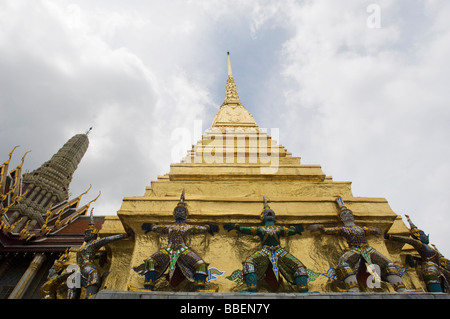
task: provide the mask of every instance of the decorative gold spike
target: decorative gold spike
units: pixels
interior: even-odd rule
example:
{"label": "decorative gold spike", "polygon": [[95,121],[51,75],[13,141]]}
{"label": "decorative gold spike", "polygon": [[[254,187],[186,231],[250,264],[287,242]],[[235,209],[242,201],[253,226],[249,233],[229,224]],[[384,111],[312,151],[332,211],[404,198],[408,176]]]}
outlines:
{"label": "decorative gold spike", "polygon": [[[40,235],[46,235],[52,230],[50,229],[52,228],[48,227],[48,223],[49,219],[53,216],[52,215],[51,213],[49,209],[49,211],[47,211],[46,216],[47,216],[45,222],[42,226],[40,230]],[[48,213],[50,212],[50,214]]]}
{"label": "decorative gold spike", "polygon": [[86,227],[86,231],[90,231],[92,234],[96,234],[98,233],[98,229],[95,226],[94,218],[93,216],[93,212],[94,208],[91,208],[90,215],[90,221],[87,228]]}
{"label": "decorative gold spike", "polygon": [[19,147],[19,145],[15,146],[9,154],[9,159],[2,165],[8,165],[12,157],[12,155],[15,150],[15,149]]}
{"label": "decorative gold spike", "polygon": [[11,187],[11,191],[13,200],[18,196],[19,196],[20,190],[20,181],[22,177],[22,166],[23,166],[26,155],[32,151],[27,151],[23,156],[21,162],[16,168],[11,171],[10,172],[11,177],[15,178]]}
{"label": "decorative gold spike", "polygon": [[12,201],[14,203],[16,203],[22,200],[23,197],[27,195],[25,194],[27,194],[29,190],[25,191],[22,195],[16,196],[15,196]]}
{"label": "decorative gold spike", "polygon": [[20,146],[15,146],[9,154],[9,156],[8,160],[3,163],[0,167],[0,194],[2,194],[5,190],[5,186],[7,173],[10,161],[11,161],[12,155],[15,149]]}
{"label": "decorative gold spike", "polygon": [[228,77],[226,87],[226,92],[225,99],[223,104],[240,104],[240,102],[236,86],[234,79],[232,75],[231,65],[229,51],[228,54]]}
{"label": "decorative gold spike", "polygon": [[264,203],[264,209],[270,209],[270,206],[268,205],[268,201],[265,195],[263,195]]}
{"label": "decorative gold spike", "polygon": [[230,54],[231,53],[227,52],[228,66],[228,76],[232,76],[232,72],[230,58]]}
{"label": "decorative gold spike", "polygon": [[[0,196],[0,201],[4,201],[9,195],[13,193],[14,189],[9,190],[11,191],[7,191],[9,192]],[[15,201],[13,200],[12,202],[14,203]]]}
{"label": "decorative gold spike", "polygon": [[99,191],[99,193],[97,197],[86,204],[87,206],[88,207],[89,207],[91,203],[95,202],[100,196],[101,195],[101,191]]}
{"label": "decorative gold spike", "polygon": [[11,225],[5,225],[5,230],[8,232],[12,232],[17,225],[23,220],[24,220],[25,217],[22,217],[22,218],[18,220],[14,223]]}
{"label": "decorative gold spike", "polygon": [[10,192],[6,193],[8,194],[0,194],[0,202],[3,202],[5,199],[6,201],[6,199]]}
{"label": "decorative gold spike", "polygon": [[[70,218],[66,218],[64,222],[61,222],[60,219],[55,222],[55,227],[54,229],[57,229],[64,225],[66,225],[72,223],[77,217],[81,215],[86,211],[87,211],[90,206],[91,203],[94,202],[100,197],[101,193],[100,191],[99,194],[95,199],[94,199],[89,202],[73,214],[72,214]],[[91,220],[93,220],[93,215],[92,217],[93,211],[93,207],[91,210]],[[52,229],[49,228],[47,232],[48,234]],[[58,227],[56,224],[58,221]]]}
{"label": "decorative gold spike", "polygon": [[260,220],[263,221],[264,217],[264,213],[265,211],[270,209],[270,207],[268,203],[269,202],[266,196],[264,195],[263,194],[264,206],[264,207],[260,214]]}
{"label": "decorative gold spike", "polygon": [[28,220],[24,227],[23,227],[19,233],[21,239],[27,239],[30,234],[27,229],[31,221],[32,220]]}
{"label": "decorative gold spike", "polygon": [[24,160],[27,154],[31,152],[31,150],[30,150],[26,152],[23,156],[21,160],[21,164],[17,167],[22,167],[24,163]]}
{"label": "decorative gold spike", "polygon": [[8,206],[4,207],[0,210],[0,216],[2,216],[16,203],[13,203]]}
{"label": "decorative gold spike", "polygon": [[46,213],[45,212],[45,216],[47,216],[47,218],[46,222],[47,224],[48,219],[52,217],[53,217],[54,213],[52,211],[53,203],[51,203]]}
{"label": "decorative gold spike", "polygon": [[34,234],[27,232],[25,240],[28,241],[37,236],[35,235],[37,234]]}
{"label": "decorative gold spike", "polygon": [[52,229],[57,229],[61,227],[62,225],[63,227],[63,223],[61,222],[61,218],[64,211],[64,208],[62,208],[55,214],[58,215],[56,221],[55,219],[54,228]]}
{"label": "decorative gold spike", "polygon": [[48,224],[44,224],[41,228],[39,233],[42,237],[42,235],[47,235],[52,230],[51,228],[46,225]]}
{"label": "decorative gold spike", "polygon": [[88,193],[92,187],[92,184],[90,184],[89,188],[83,193],[80,195],[79,196],[80,198],[84,195]]}
{"label": "decorative gold spike", "polygon": [[[27,192],[26,191],[23,195],[14,197],[12,200],[10,205],[1,209],[0,212],[0,216],[5,214],[8,210],[10,208],[16,203],[22,199],[23,197]],[[6,199],[12,192],[12,190],[3,196],[0,196],[0,201],[2,201]]]}
{"label": "decorative gold spike", "polygon": [[410,226],[410,230],[412,230],[417,229],[417,228],[413,222],[411,220],[408,214],[407,216],[405,213],[405,217],[406,217],[408,222]]}
{"label": "decorative gold spike", "polygon": [[184,204],[185,202],[185,192],[184,187],[180,196],[180,200],[179,202]]}

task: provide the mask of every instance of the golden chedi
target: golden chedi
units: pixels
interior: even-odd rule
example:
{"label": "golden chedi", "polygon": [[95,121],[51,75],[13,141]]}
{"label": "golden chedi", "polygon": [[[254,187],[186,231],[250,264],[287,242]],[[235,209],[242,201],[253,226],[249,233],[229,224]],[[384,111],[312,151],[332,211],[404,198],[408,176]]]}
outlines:
{"label": "golden chedi", "polygon": [[[383,233],[389,230],[389,234],[408,235],[408,229],[384,198],[353,197],[350,181],[337,182],[323,172],[320,165],[301,164],[300,158],[294,156],[257,126],[252,116],[240,102],[228,54],[228,77],[224,101],[214,118],[211,126],[180,162],[171,164],[169,172],[150,183],[143,196],[125,197],[116,217],[107,217],[99,236],[108,236],[131,228],[135,234],[135,241],[126,240],[110,244],[108,248],[108,263],[109,273],[102,287],[109,290],[123,290],[144,288],[144,279],[133,270],[154,252],[167,245],[167,235],[144,231],[143,224],[167,224],[173,222],[173,212],[184,189],[189,212],[188,223],[201,225],[216,224],[221,230],[213,236],[209,234],[199,234],[191,237],[189,246],[201,256],[208,265],[209,276],[206,288],[224,293],[245,290],[246,286],[242,280],[242,269],[245,258],[261,248],[260,238],[223,230],[223,224],[232,223],[243,225],[261,225],[260,214],[264,206],[263,195],[267,196],[271,208],[276,214],[276,225],[302,225],[306,230],[308,225],[319,224],[326,226],[339,224],[337,216],[340,211],[335,199],[341,196],[354,215],[355,224],[379,228]],[[309,278],[309,291],[334,292],[345,290],[345,286],[338,281],[334,272],[339,258],[347,248],[345,239],[333,236],[325,236],[305,230],[301,235],[280,238],[280,245],[299,259],[307,269]],[[404,257],[413,248],[397,243],[386,242],[382,237],[368,237],[369,245],[400,267],[404,267]],[[401,268],[403,282],[408,290],[423,290],[424,286],[413,269]],[[155,283],[155,290],[170,291],[193,291],[192,283],[186,281],[174,288],[162,279]],[[383,283],[373,288],[361,287],[362,291],[394,291],[391,285]],[[277,292],[294,292],[295,288],[285,281],[279,285]],[[263,280],[257,289],[262,292],[272,290]]]}

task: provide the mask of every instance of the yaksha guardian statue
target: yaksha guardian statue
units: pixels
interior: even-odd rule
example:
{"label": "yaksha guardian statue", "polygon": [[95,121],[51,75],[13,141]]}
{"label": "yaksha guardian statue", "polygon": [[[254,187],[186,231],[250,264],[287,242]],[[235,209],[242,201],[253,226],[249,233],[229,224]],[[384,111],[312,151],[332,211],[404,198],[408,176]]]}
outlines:
{"label": "yaksha guardian statue", "polygon": [[195,252],[187,246],[186,241],[190,235],[204,233],[208,232],[212,235],[218,231],[218,226],[212,224],[204,226],[186,224],[185,222],[188,216],[188,210],[183,191],[181,195],[180,200],[174,210],[174,214],[175,223],[168,225],[160,225],[144,224],[142,229],[168,235],[168,246],[155,253],[149,257],[140,265],[133,268],[137,273],[144,276],[144,288],[148,290],[154,290],[156,280],[158,279],[169,269],[167,278],[171,286],[175,287],[185,278],[194,283],[194,287],[195,291],[202,291],[206,290],[205,286],[208,274],[208,264]]}
{"label": "yaksha guardian statue", "polygon": [[419,255],[418,263],[421,268],[423,279],[429,292],[450,292],[449,282],[450,280],[450,272],[443,265],[443,257],[436,248],[429,245],[429,235],[426,235],[424,231],[418,228],[413,224],[408,215],[405,215],[410,226],[410,233],[411,237],[400,236],[385,234],[385,239],[409,244],[415,248]]}
{"label": "yaksha guardian statue", "polygon": [[[110,243],[130,237],[134,237],[134,233],[130,230],[127,234],[121,234],[105,237],[98,239],[98,229],[94,226],[93,209],[91,209],[89,226],[85,231],[84,238],[84,242],[77,252],[76,256],[77,264],[79,268],[81,277],[81,286],[86,288],[86,298],[92,298],[98,291],[101,284],[101,275],[99,272],[99,267],[96,260],[98,251],[104,246]],[[81,287],[70,287],[67,298],[70,299],[78,299],[80,296]]]}
{"label": "yaksha guardian statue", "polygon": [[40,293],[40,299],[57,299],[58,295],[58,290],[64,288],[67,278],[75,272],[75,270],[68,272],[63,272],[66,268],[66,263],[68,259],[68,251],[66,251],[59,259],[55,260],[54,265],[49,269],[49,273],[46,282],[41,286]]}
{"label": "yaksha guardian statue", "polygon": [[[336,274],[339,280],[343,281],[348,291],[359,292],[359,287],[357,274],[364,274],[371,273],[373,277],[369,277],[379,281],[380,280],[388,281],[397,292],[404,292],[405,288],[400,275],[396,266],[387,258],[370,246],[368,244],[366,237],[369,233],[376,236],[381,236],[381,230],[374,227],[366,227],[356,226],[354,220],[354,216],[351,210],[346,207],[341,197],[335,199],[340,209],[339,216],[345,226],[331,227],[325,227],[322,225],[310,225],[308,228],[311,232],[320,231],[325,234],[343,236],[346,240],[349,247],[347,251],[339,258],[336,270]],[[380,269],[380,274],[376,271]],[[367,282],[362,283],[367,285]]]}
{"label": "yaksha guardian statue", "polygon": [[[305,229],[300,225],[296,225],[288,227],[275,225],[275,213],[269,206],[264,195],[264,208],[260,215],[264,226],[243,226],[233,223],[228,223],[224,225],[224,229],[228,231],[235,229],[243,234],[259,236],[262,242],[262,248],[247,258],[243,263],[243,273],[245,282],[250,292],[257,292],[258,282],[265,277],[272,289],[277,290],[281,282],[280,273],[290,283],[296,286],[298,292],[304,293],[308,291],[308,277],[306,269],[302,262],[292,255],[287,250],[280,246],[280,237],[300,234]],[[274,275],[274,280],[269,280]]]}

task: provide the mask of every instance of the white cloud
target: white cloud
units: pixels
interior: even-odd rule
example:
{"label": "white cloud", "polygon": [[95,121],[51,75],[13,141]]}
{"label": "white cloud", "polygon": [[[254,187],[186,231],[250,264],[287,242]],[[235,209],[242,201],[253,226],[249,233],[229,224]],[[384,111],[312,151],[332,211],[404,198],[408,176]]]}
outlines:
{"label": "white cloud", "polygon": [[4,124],[0,127],[1,147],[5,155],[14,145],[21,144],[21,151],[33,150],[24,164],[28,170],[36,169],[74,134],[94,127],[90,137],[90,146],[75,175],[71,188],[72,195],[80,194],[92,183],[91,199],[101,190],[103,194],[96,204],[96,214],[115,214],[124,196],[141,195],[157,176],[168,172],[174,147],[190,149],[192,142],[170,139],[179,127],[191,132],[200,120],[206,130],[224,97],[226,77],[226,51],[231,51],[233,70],[241,100],[261,127],[280,128],[280,143],[306,164],[321,164],[324,172],[339,181],[352,181],[354,196],[386,197],[397,214],[409,213],[418,225],[422,225],[444,252],[450,254],[445,237],[450,202],[446,185],[450,173],[448,163],[449,110],[450,32],[449,22],[450,6],[444,0],[410,1],[406,3],[389,0],[376,1],[381,10],[380,28],[369,28],[367,7],[373,1],[263,1],[137,1],[36,1],[13,0],[0,2],[0,115]]}
{"label": "white cloud", "polygon": [[[170,152],[162,153],[177,141],[170,141],[171,130],[177,127],[190,126],[195,120],[204,116],[205,106],[212,104],[204,85],[185,73],[181,67],[168,67],[172,61],[180,61],[185,53],[177,47],[177,36],[186,42],[193,39],[185,39],[196,27],[188,20],[177,23],[182,10],[176,11],[173,16],[160,16],[157,11],[163,9],[159,3],[156,8],[146,7],[139,13],[128,6],[122,11],[100,5],[90,7],[84,2],[76,3],[44,1],[15,1],[4,3],[1,12],[5,12],[7,18],[0,22],[0,39],[2,75],[0,81],[4,85],[0,92],[1,115],[10,120],[1,132],[12,134],[4,148],[21,143],[32,149],[34,157],[28,156],[26,166],[29,170],[37,168],[53,154],[73,135],[85,131],[93,125],[93,130],[90,134],[90,146],[74,176],[70,189],[73,196],[85,191],[89,184],[93,184],[92,194],[102,190],[102,195],[97,202],[96,212],[100,214],[115,214],[120,207],[123,196],[142,194],[153,178],[169,169]],[[144,53],[136,39],[131,40],[126,37],[134,32],[149,34]],[[165,28],[170,25],[173,32],[169,34],[167,43],[162,41],[166,36]],[[151,12],[150,18],[146,18],[145,12]],[[198,34],[194,42],[201,40]],[[165,73],[169,69],[173,73]]]}
{"label": "white cloud", "polygon": [[[391,12],[402,12],[408,4],[395,4],[391,2],[381,2],[382,21],[380,29],[371,29],[364,26],[366,12],[360,2],[352,1],[333,3],[318,1],[301,5],[293,2],[286,12],[293,35],[284,45],[283,53],[284,61],[283,73],[291,82],[286,92],[286,103],[291,106],[288,113],[283,119],[286,123],[287,135],[293,137],[285,143],[291,152],[303,155],[304,162],[321,164],[325,173],[333,176],[335,180],[352,180],[354,196],[386,197],[396,213],[416,216],[417,223],[431,233],[431,238],[447,249],[444,228],[441,221],[446,219],[449,204],[445,181],[450,177],[446,159],[450,152],[446,141],[449,131],[450,112],[448,106],[450,95],[447,88],[449,84],[448,75],[450,64],[447,58],[450,47],[448,22],[441,18],[448,10],[448,4],[441,2],[429,2],[427,8],[417,8],[417,2],[415,10],[426,9],[428,15],[424,21],[408,21],[408,15],[396,22]],[[413,22],[416,24],[413,36],[409,27]]]}

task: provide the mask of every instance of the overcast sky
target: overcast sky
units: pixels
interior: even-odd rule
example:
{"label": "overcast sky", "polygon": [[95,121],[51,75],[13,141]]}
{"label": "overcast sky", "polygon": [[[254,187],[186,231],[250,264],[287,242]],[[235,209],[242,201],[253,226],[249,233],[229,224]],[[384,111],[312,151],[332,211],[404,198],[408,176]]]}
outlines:
{"label": "overcast sky", "polygon": [[[352,181],[353,196],[386,198],[397,215],[409,214],[416,224],[427,232],[443,254],[450,258],[449,224],[450,131],[450,2],[446,0],[388,0],[292,1],[193,0],[189,1],[100,0],[76,1],[0,0],[0,148],[4,162],[14,145],[21,145],[14,155],[11,165],[17,165],[24,152],[33,150],[26,158],[24,169],[32,171],[46,161],[73,135],[84,132],[92,126],[89,148],[74,176],[70,189],[73,197],[94,186],[83,202],[93,199],[101,191],[102,195],[94,205],[96,215],[116,215],[125,196],[142,196],[152,180],[169,172],[170,163],[179,161],[197,140],[194,131],[195,123],[202,122],[202,132],[208,129],[224,97],[227,73],[226,52],[230,50],[233,73],[241,101],[261,128],[279,128],[279,143],[305,164],[320,164],[324,173],[337,181]],[[181,141],[175,138],[177,127],[192,131],[192,138]]]}

